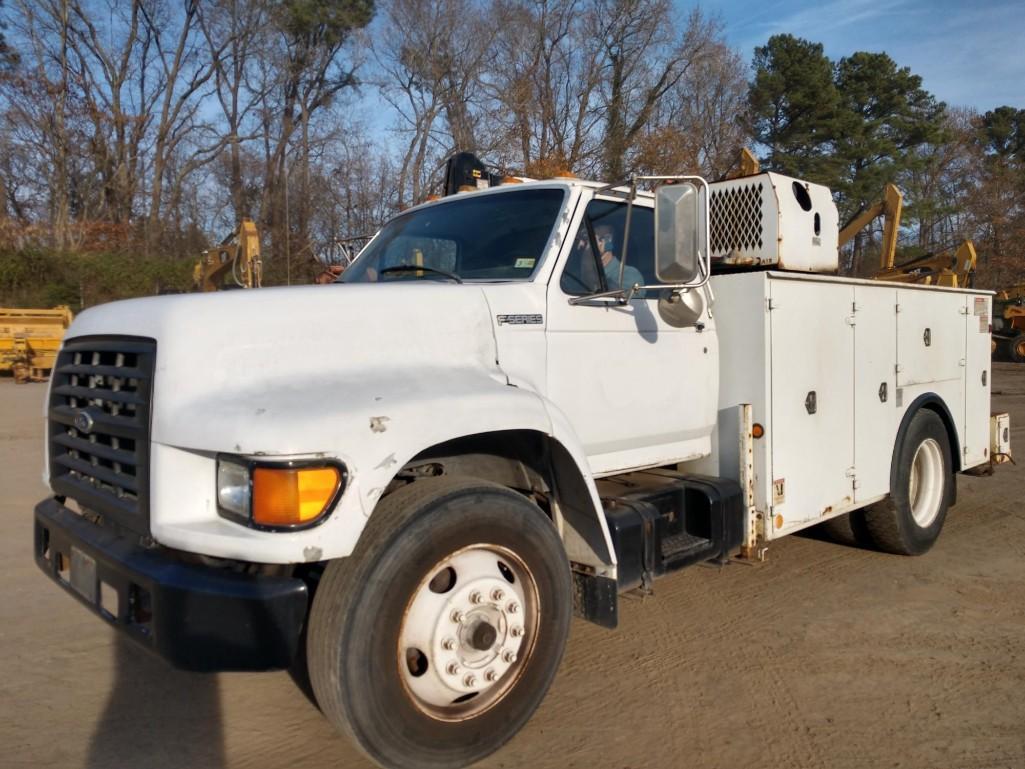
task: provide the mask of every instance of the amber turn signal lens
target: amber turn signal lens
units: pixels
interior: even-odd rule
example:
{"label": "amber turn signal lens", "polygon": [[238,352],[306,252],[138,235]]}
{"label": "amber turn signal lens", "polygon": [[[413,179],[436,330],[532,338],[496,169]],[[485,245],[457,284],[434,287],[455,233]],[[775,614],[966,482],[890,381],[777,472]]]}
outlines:
{"label": "amber turn signal lens", "polygon": [[292,526],[310,523],[318,519],[327,509],[337,494],[341,481],[340,472],[335,466],[326,467],[292,468],[256,467],[253,473],[252,519],[255,524],[270,526]]}
{"label": "amber turn signal lens", "polygon": [[752,427],[752,434],[753,438],[758,439],[764,437],[764,428],[760,423],[755,423]]}

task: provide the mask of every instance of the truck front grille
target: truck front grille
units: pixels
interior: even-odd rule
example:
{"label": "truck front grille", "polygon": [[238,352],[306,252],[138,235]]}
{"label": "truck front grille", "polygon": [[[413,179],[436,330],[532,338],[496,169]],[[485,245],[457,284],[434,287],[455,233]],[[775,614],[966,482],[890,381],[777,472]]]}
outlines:
{"label": "truck front grille", "polygon": [[56,493],[76,500],[82,506],[135,532],[145,534],[149,529],[149,455],[150,411],[156,344],[154,340],[137,337],[95,336],[72,339],[64,344],[53,370],[49,407],[49,450],[51,485]]}

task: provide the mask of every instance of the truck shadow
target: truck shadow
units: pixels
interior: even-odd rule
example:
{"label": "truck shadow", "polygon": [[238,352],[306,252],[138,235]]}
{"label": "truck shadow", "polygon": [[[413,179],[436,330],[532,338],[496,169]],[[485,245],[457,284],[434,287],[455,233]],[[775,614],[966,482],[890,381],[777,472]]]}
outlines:
{"label": "truck shadow", "polygon": [[226,764],[220,699],[219,676],[212,674],[186,673],[172,668],[118,634],[113,645],[114,681],[106,705],[94,729],[85,766],[89,769],[113,769],[117,767],[201,767],[215,769]]}
{"label": "truck shadow", "polygon": [[879,550],[874,544],[866,528],[862,511],[856,511],[836,517],[812,527],[796,532],[797,536],[852,548],[876,551]]}

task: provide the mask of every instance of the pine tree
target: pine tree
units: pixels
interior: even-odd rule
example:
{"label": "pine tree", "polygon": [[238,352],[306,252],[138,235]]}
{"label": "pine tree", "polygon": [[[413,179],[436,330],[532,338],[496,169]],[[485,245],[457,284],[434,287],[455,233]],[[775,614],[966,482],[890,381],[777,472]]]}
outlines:
{"label": "pine tree", "polygon": [[824,53],[822,45],[786,34],[772,36],[764,47],[755,48],[754,63],[755,75],[749,93],[753,135],[769,149],[764,165],[775,171],[829,185],[836,177],[837,166],[832,157],[839,133],[842,115],[840,94],[835,86],[833,65]]}
{"label": "pine tree", "polygon": [[945,105],[921,87],[923,81],[906,67],[899,68],[887,54],[859,52],[840,60],[836,67],[836,85],[841,97],[841,130],[835,141],[836,158],[840,163],[840,174],[833,185],[841,212],[841,219],[850,218],[879,197],[886,183],[898,183],[907,172],[915,169],[921,160],[915,149],[942,142]]}

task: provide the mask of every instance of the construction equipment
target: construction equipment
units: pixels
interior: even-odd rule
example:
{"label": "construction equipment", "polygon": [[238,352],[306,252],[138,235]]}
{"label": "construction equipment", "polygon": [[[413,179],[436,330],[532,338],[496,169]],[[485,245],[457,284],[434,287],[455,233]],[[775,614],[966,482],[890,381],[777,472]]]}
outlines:
{"label": "construction equipment", "polygon": [[865,209],[842,228],[839,234],[838,243],[841,248],[878,217],[884,217],[882,246],[878,271],[871,277],[877,280],[928,285],[936,285],[960,288],[969,287],[976,263],[976,253],[973,242],[967,239],[955,249],[947,248],[919,256],[898,265],[894,264],[903,204],[903,194],[894,184],[886,184],[883,196]]}
{"label": "construction equipment", "polygon": [[54,362],[66,329],[70,326],[74,316],[69,307],[62,305],[52,309],[32,309],[0,308],[0,371],[10,370],[16,383],[24,383],[32,381],[46,381]]}
{"label": "construction equipment", "polygon": [[250,218],[243,218],[239,228],[225,239],[213,251],[204,251],[201,257],[196,263],[193,274],[194,290],[204,292],[216,291],[228,288],[259,288],[262,284],[262,266],[259,233],[255,223]]}
{"label": "construction equipment", "polygon": [[903,201],[903,195],[895,185],[887,184],[884,190],[883,198],[873,203],[850,221],[840,230],[837,247],[841,248],[879,216],[884,216],[883,244],[880,259],[880,270],[884,271],[893,269]]}
{"label": "construction equipment", "polygon": [[975,270],[977,258],[973,242],[967,239],[955,249],[945,249],[936,253],[930,253],[877,272],[873,279],[897,282],[944,286],[958,288],[970,287]]}
{"label": "construction equipment", "polygon": [[993,356],[1019,363],[1025,363],[1025,283],[999,290],[993,301]]}

